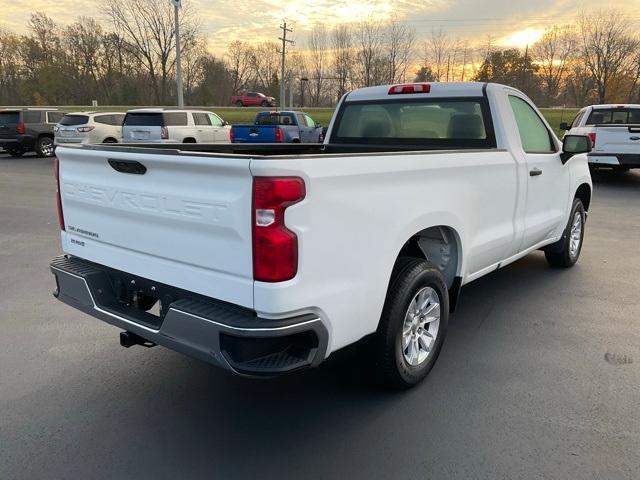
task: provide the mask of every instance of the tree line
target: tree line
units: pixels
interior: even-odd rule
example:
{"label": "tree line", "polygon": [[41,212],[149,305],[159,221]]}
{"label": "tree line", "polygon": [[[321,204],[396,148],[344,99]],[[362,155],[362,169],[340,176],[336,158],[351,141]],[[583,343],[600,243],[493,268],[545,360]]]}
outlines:
{"label": "tree line", "polygon": [[[624,15],[616,11],[581,13],[571,25],[558,25],[547,28],[539,41],[522,49],[500,48],[490,36],[478,44],[456,38],[439,28],[421,37],[407,24],[395,18],[383,23],[369,19],[330,27],[319,25],[312,27],[305,44],[288,51],[285,84],[296,105],[332,107],[345,92],[358,87],[409,81],[490,81],[502,83],[521,89],[542,106],[566,105],[571,106],[608,102],[636,102],[640,100],[640,39]],[[89,105],[93,99],[104,105],[169,105],[175,103],[175,52],[173,6],[164,0],[107,0],[102,3],[102,22],[83,16],[64,28],[43,13],[32,13],[25,35],[17,35],[0,28],[0,104],[57,105]],[[230,41],[223,56],[216,56],[209,52],[195,13],[187,6],[180,11],[183,76],[186,103],[193,105],[226,105],[233,93],[254,89],[277,98],[281,81],[279,45],[275,42]]]}

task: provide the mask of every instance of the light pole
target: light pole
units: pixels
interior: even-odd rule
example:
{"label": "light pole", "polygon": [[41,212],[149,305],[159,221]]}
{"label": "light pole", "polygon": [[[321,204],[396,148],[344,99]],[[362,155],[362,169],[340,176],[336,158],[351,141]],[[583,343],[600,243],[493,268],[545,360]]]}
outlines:
{"label": "light pole", "polygon": [[179,10],[181,7],[181,0],[171,0],[174,5],[175,25],[176,60],[176,74],[177,96],[178,109],[184,109],[184,103],[183,90],[181,66],[181,50],[180,41],[179,18]]}

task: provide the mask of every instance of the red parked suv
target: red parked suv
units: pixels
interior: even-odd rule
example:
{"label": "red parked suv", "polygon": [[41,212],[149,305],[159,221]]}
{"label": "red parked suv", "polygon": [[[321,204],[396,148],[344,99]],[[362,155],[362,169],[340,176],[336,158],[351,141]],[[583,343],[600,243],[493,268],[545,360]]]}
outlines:
{"label": "red parked suv", "polygon": [[247,92],[246,94],[238,95],[233,95],[231,98],[231,103],[239,107],[258,106],[267,107],[271,107],[277,105],[274,97],[265,96],[264,94],[256,92]]}

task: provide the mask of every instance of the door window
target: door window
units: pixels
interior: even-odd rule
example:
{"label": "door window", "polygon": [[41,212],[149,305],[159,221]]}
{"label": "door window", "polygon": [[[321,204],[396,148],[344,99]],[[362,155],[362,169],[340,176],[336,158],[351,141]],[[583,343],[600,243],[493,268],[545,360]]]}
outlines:
{"label": "door window", "polygon": [[209,118],[209,117],[206,113],[200,112],[193,112],[193,117],[195,125],[203,126],[207,126],[211,125]]}
{"label": "door window", "polygon": [[40,123],[41,123],[41,116],[42,112],[36,111],[25,111],[23,114],[23,122],[27,124]]}
{"label": "door window", "polygon": [[47,122],[50,123],[57,123],[61,120],[64,115],[64,113],[60,112],[48,112],[47,115],[48,119]]}
{"label": "door window", "polygon": [[164,113],[164,121],[167,126],[184,126],[188,125],[187,114],[180,112],[171,112],[167,113]]}
{"label": "door window", "polygon": [[527,153],[551,153],[557,151],[549,131],[539,116],[531,106],[525,101],[518,97],[509,95],[509,99],[514,115],[520,136],[523,149]]}
{"label": "door window", "polygon": [[306,120],[303,114],[297,114],[298,124],[301,127],[307,126]]}

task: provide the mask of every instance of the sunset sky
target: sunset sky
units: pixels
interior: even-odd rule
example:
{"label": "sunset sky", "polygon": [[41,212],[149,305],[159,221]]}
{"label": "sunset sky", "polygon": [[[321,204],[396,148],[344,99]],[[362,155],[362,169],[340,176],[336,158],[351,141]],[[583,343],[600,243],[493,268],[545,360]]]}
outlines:
{"label": "sunset sky", "polygon": [[[330,26],[337,23],[353,23],[367,17],[383,21],[393,15],[412,26],[419,38],[424,37],[434,28],[440,28],[454,36],[476,43],[484,42],[489,34],[497,44],[523,47],[539,38],[544,28],[554,24],[572,23],[580,10],[594,11],[604,6],[630,12],[629,19],[640,27],[640,0],[611,0],[605,3],[597,0],[538,0],[534,1],[512,0],[277,0],[236,0],[231,2],[211,0],[182,0],[191,4],[201,23],[202,31],[208,38],[213,53],[222,54],[230,41],[237,39],[256,41],[269,39],[274,40],[279,36],[278,26],[284,17],[294,30],[292,38],[298,41],[299,48],[304,48],[306,33],[316,22]],[[45,12],[61,24],[72,22],[81,14],[101,19],[100,2],[96,0],[0,0],[0,27],[18,33],[23,33],[30,14],[39,10]],[[108,20],[101,18],[106,27]]]}

